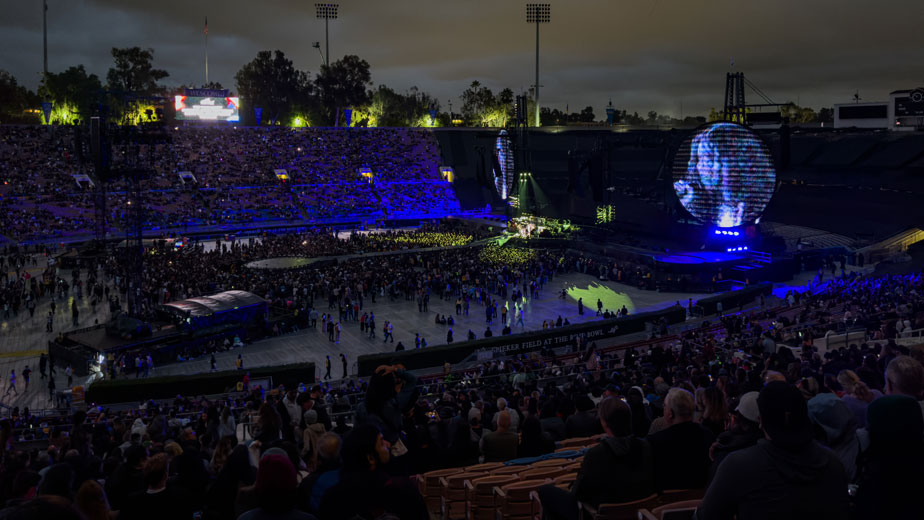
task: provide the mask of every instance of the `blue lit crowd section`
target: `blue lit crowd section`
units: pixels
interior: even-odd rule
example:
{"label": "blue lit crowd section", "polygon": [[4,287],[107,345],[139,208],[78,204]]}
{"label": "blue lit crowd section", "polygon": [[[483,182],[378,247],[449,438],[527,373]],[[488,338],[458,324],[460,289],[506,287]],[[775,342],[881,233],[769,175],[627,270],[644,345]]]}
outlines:
{"label": "blue lit crowd section", "polygon": [[[159,144],[152,150],[141,144],[138,157],[152,157],[153,174],[142,182],[145,231],[221,225],[258,226],[285,222],[332,223],[378,218],[438,218],[462,212],[453,185],[440,174],[440,144],[429,130],[397,128],[349,128],[224,127],[178,127],[171,130],[171,144]],[[75,174],[92,174],[93,168],[89,161],[79,162],[74,154],[60,154],[58,147],[73,143],[73,132],[66,128],[1,126],[0,131],[0,164],[6,164],[0,201],[0,233],[7,239],[22,241],[90,235],[94,232],[94,190],[75,182]],[[118,179],[107,184],[106,203],[110,233],[121,233],[131,216],[131,187],[128,180]],[[30,147],[27,154],[18,143],[55,142],[55,147]],[[114,170],[121,167],[121,153],[112,153]]]}

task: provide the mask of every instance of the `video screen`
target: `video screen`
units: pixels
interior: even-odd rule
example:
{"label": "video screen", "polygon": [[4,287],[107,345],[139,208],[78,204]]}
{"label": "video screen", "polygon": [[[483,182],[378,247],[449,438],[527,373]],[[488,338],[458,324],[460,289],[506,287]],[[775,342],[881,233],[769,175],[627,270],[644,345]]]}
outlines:
{"label": "video screen", "polygon": [[707,125],[697,130],[692,137],[684,141],[674,158],[673,167],[673,178],[675,192],[684,208],[699,221],[722,228],[734,227],[753,222],[759,217],[772,196],[775,187],[776,173],[769,151],[761,139],[745,127],[734,123],[721,122]]}
{"label": "video screen", "polygon": [[175,99],[176,119],[180,121],[218,121],[239,122],[239,97],[201,97],[177,95]]}
{"label": "video screen", "polygon": [[496,138],[493,162],[494,170],[494,182],[497,192],[501,199],[506,200],[512,189],[514,177],[514,159],[510,144],[510,138],[506,130],[501,130]]}

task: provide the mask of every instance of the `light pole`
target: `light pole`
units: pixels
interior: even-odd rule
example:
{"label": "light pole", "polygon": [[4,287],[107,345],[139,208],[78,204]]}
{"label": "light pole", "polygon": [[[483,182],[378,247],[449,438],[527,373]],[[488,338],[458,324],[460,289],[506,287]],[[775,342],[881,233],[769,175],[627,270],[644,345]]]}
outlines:
{"label": "light pole", "polygon": [[47,4],[47,0],[43,0],[43,59],[44,57],[43,76],[44,80],[47,81],[48,67],[47,38],[47,12],[48,8]]}
{"label": "light pole", "polygon": [[543,23],[550,23],[550,4],[546,3],[528,3],[526,6],[526,19],[528,23],[534,23],[536,26],[536,43],[535,80],[534,90],[535,92],[535,127],[540,126],[539,83],[539,25]]}
{"label": "light pole", "polygon": [[338,17],[339,4],[329,3],[315,3],[316,11],[316,18],[325,20],[325,51],[326,55],[325,60],[325,65],[329,67],[329,44],[328,27],[330,19],[337,19]]}

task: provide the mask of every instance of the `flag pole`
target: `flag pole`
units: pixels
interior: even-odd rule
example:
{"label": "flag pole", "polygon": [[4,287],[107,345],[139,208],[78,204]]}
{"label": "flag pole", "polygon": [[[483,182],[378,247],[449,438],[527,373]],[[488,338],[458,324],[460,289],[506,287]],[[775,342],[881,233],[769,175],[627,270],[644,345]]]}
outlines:
{"label": "flag pole", "polygon": [[204,31],[205,37],[205,81],[206,87],[209,83],[208,74],[208,33],[207,16],[205,19],[205,27]]}

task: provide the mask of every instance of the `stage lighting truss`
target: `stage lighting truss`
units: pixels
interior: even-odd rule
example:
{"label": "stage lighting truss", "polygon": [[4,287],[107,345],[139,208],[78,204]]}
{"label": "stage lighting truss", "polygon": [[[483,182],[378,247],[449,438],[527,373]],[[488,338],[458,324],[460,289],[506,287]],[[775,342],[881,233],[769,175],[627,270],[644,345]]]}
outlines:
{"label": "stage lighting truss", "polygon": [[331,3],[315,3],[316,11],[316,17],[319,19],[337,19],[338,15],[339,4]]}
{"label": "stage lighting truss", "polygon": [[550,4],[546,3],[528,3],[526,6],[526,17],[528,23],[550,23]]}

